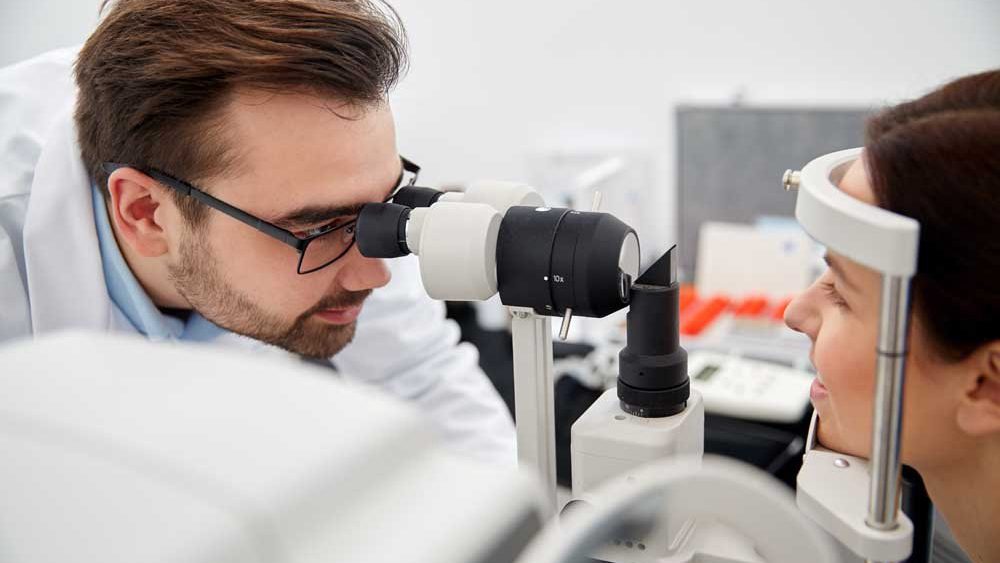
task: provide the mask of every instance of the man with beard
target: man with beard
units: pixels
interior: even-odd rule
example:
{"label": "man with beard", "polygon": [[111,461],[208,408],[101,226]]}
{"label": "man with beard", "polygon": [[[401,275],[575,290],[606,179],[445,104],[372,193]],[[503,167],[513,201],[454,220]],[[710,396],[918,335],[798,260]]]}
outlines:
{"label": "man with beard", "polygon": [[[412,260],[389,264],[361,256],[354,243],[354,221],[362,204],[388,200],[398,188],[414,181],[419,168],[397,152],[393,119],[386,96],[406,65],[405,33],[392,8],[367,0],[118,0],[80,51],[57,51],[0,71],[0,305],[0,340],[73,328],[141,333],[152,340],[234,342],[261,348],[280,348],[322,364],[332,362],[343,376],[373,384],[426,410],[457,449],[484,459],[513,461],[513,430],[505,407],[476,364],[475,350],[458,343],[457,327],[444,319],[442,306],[424,295]],[[75,92],[70,78],[75,58]]]}

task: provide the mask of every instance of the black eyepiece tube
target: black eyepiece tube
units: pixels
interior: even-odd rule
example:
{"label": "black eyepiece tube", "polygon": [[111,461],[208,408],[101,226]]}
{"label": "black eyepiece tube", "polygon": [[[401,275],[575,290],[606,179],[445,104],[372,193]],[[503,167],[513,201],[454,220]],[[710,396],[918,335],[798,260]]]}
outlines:
{"label": "black eyepiece tube", "polygon": [[624,281],[631,276],[621,270],[623,253],[632,243],[638,256],[638,240],[632,228],[611,214],[594,212],[580,212],[564,208],[513,206],[506,213],[500,226],[497,245],[497,278],[501,302],[506,306],[531,307],[538,315],[561,316],[570,308],[574,316],[602,318],[623,308],[628,304],[630,282]]}
{"label": "black eyepiece tube", "polygon": [[627,317],[627,345],[619,354],[618,394],[623,410],[636,416],[648,418],[667,417],[683,411],[691,392],[687,369],[687,352],[680,346],[679,331],[679,285],[674,278],[673,270],[675,247],[673,247],[642,275],[632,287],[630,310]]}
{"label": "black eyepiece tube", "polygon": [[410,186],[399,189],[393,197],[392,203],[402,205],[410,208],[429,207],[438,201],[438,200],[445,193],[431,188]]}
{"label": "black eyepiece tube", "polygon": [[371,258],[393,258],[405,256],[411,253],[406,243],[406,225],[410,215],[411,209],[407,207],[393,203],[370,203],[363,206],[358,217],[355,236],[360,253],[364,256]]}

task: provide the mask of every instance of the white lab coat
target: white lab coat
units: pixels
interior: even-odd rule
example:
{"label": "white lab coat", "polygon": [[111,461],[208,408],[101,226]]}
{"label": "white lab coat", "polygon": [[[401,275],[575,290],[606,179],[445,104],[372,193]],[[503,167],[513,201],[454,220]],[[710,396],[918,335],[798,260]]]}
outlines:
{"label": "white lab coat", "polygon": [[[106,289],[96,233],[89,182],[79,152],[72,114],[76,91],[71,68],[77,48],[54,51],[0,70],[0,340],[70,329],[135,332],[111,300]],[[355,339],[334,358],[343,377],[377,386],[390,394],[413,403],[427,414],[457,451],[480,459],[509,464],[515,463],[513,424],[503,402],[478,366],[476,349],[467,344],[458,344],[458,326],[445,318],[443,305],[428,298],[423,290],[414,259],[391,260],[392,282],[371,295],[359,319]],[[266,349],[265,345],[228,332],[219,340],[234,345]]]}

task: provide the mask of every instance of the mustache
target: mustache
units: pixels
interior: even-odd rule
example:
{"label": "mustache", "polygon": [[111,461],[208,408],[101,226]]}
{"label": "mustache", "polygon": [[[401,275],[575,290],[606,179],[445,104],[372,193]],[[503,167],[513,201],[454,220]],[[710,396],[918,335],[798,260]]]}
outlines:
{"label": "mustache", "polygon": [[372,290],[365,290],[354,292],[344,292],[339,294],[326,297],[321,300],[315,305],[305,312],[301,317],[306,317],[324,310],[331,309],[339,309],[359,306],[372,294]]}

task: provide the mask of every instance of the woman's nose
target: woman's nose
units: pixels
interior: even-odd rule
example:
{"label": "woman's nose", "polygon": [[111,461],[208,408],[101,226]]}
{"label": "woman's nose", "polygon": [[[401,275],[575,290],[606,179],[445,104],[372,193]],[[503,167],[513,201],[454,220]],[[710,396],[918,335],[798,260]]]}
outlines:
{"label": "woman's nose", "polygon": [[811,340],[815,340],[819,325],[819,318],[818,311],[812,302],[812,295],[815,285],[797,296],[790,302],[785,311],[784,320],[787,326],[793,330],[806,334]]}
{"label": "woman's nose", "polygon": [[360,254],[355,245],[346,258],[345,262],[338,275],[340,284],[346,291],[365,291],[385,286],[391,279],[391,274],[383,259],[368,258]]}

